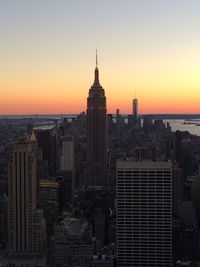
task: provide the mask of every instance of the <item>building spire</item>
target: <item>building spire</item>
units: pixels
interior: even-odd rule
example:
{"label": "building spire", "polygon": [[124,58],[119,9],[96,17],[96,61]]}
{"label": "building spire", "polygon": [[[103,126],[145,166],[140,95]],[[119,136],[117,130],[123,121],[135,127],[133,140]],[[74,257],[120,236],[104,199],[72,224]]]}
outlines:
{"label": "building spire", "polygon": [[99,76],[98,63],[98,59],[97,48],[96,50],[96,66],[95,71],[94,84],[92,85],[96,86],[100,86],[99,80]]}
{"label": "building spire", "polygon": [[98,68],[98,60],[97,47],[96,50],[96,68]]}

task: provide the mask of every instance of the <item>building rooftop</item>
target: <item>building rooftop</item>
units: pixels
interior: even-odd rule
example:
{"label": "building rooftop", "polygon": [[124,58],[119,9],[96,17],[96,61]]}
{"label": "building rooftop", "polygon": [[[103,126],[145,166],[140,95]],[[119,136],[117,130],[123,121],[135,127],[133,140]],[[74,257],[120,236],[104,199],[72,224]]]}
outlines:
{"label": "building rooftop", "polygon": [[64,220],[56,224],[57,227],[62,226],[63,226],[68,235],[73,236],[80,236],[85,232],[88,227],[88,222],[82,220],[77,218],[65,218]]}
{"label": "building rooftop", "polygon": [[142,169],[140,168],[146,169],[150,169],[159,168],[163,169],[168,168],[166,169],[171,168],[171,162],[157,161],[158,162],[152,161],[148,161],[148,160],[143,161],[125,160],[118,160],[117,163],[117,168],[135,168]]}

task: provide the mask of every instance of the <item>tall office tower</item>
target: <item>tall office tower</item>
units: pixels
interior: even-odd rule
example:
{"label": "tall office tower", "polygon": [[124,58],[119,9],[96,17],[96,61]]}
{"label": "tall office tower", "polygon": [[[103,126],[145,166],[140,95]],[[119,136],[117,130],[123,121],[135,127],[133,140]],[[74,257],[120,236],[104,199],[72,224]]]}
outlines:
{"label": "tall office tower", "polygon": [[94,82],[89,91],[89,95],[87,99],[87,174],[85,184],[87,186],[104,186],[108,184],[107,177],[107,125],[106,112],[107,114],[106,105],[106,99],[104,90],[99,82],[99,71],[96,63]]}
{"label": "tall office tower", "polygon": [[135,98],[134,97],[133,101],[132,105],[133,103],[132,110],[135,121],[136,120],[138,119],[138,100],[139,99]]}
{"label": "tall office tower", "polygon": [[60,193],[61,200],[62,204],[60,205],[64,208],[67,208],[69,202],[72,202],[74,196],[75,186],[75,153],[74,136],[69,134],[68,135],[62,136],[60,140],[60,171],[58,175],[63,178],[60,181],[61,188]]}
{"label": "tall office tower", "polygon": [[170,162],[158,162],[144,161],[140,162],[128,161],[118,161],[117,164],[117,234],[117,266],[120,267],[162,267],[167,267],[171,266],[172,256],[172,205],[171,201],[172,189],[171,183],[172,175],[172,167]]}
{"label": "tall office tower", "polygon": [[36,208],[36,161],[34,153],[34,148],[35,142],[27,140],[14,144],[11,157],[11,161],[9,165],[8,182],[8,230],[9,254],[35,254],[42,253],[45,249],[45,222],[42,211]]}
{"label": "tall office tower", "polygon": [[47,166],[51,174],[55,174],[57,170],[57,164],[58,162],[57,157],[58,137],[58,130],[56,126],[54,125],[50,125],[52,126],[39,126],[34,128],[35,137],[36,137],[38,143],[38,147],[42,150],[42,158],[43,160]]}

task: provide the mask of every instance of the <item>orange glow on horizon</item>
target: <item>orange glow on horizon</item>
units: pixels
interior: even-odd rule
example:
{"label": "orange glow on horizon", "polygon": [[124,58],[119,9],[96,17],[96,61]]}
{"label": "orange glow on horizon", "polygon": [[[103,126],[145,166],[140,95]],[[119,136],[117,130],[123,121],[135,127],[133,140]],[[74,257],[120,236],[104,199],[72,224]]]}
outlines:
{"label": "orange glow on horizon", "polygon": [[[131,66],[114,69],[110,66],[109,67],[103,66],[100,69],[100,82],[105,90],[107,101],[107,113],[114,113],[118,107],[123,115],[132,113],[132,100],[135,94],[135,89],[137,89],[137,97],[139,101],[139,114],[172,114],[181,113],[185,114],[190,113],[200,114],[200,89],[200,80],[196,64],[194,68],[179,68],[171,66],[165,66],[164,69],[155,71],[142,65],[142,69],[137,68],[137,63],[131,70]],[[88,68],[80,68],[75,71],[72,67],[69,71],[60,69],[55,72],[54,68],[46,70],[38,75],[29,72],[28,70],[24,73],[20,73],[14,72],[10,74],[13,79],[5,78],[0,80],[1,95],[0,102],[0,114],[4,115],[17,114],[77,114],[86,110],[86,106],[88,91],[93,82],[94,69]]]}
{"label": "orange glow on horizon", "polygon": [[[16,98],[8,101],[0,101],[1,111],[1,115],[12,115],[41,114],[78,114],[83,111],[86,111],[86,98],[82,101],[74,99],[64,99],[60,100],[59,98],[55,99],[48,99],[48,102],[43,99],[21,99],[21,98],[16,101]],[[187,100],[178,102],[172,101],[169,102],[162,99],[148,102],[147,100],[143,100],[138,97],[139,103],[139,114],[199,114],[199,103],[198,99],[194,100],[189,106]],[[132,100],[128,98],[127,102],[116,102],[112,101],[107,96],[107,113],[115,113],[117,108],[119,108],[121,114],[130,114],[132,111]],[[10,107],[8,112],[8,106]]]}

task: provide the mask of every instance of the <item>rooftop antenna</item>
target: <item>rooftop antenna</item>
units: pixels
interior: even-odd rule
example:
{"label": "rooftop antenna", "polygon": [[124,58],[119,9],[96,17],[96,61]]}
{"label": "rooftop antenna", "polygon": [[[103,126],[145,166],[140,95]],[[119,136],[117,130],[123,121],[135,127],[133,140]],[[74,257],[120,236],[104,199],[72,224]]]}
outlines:
{"label": "rooftop antenna", "polygon": [[98,66],[98,60],[97,47],[96,50],[96,69]]}

